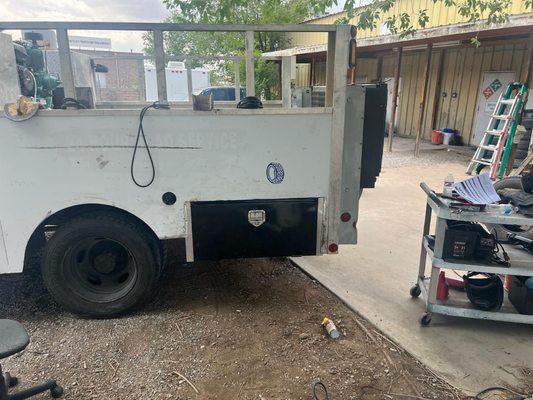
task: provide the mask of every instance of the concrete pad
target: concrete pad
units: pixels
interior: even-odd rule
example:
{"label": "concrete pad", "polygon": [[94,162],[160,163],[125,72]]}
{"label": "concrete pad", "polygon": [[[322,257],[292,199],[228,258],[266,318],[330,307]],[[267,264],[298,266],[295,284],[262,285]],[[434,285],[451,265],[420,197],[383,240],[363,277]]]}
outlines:
{"label": "concrete pad", "polygon": [[434,314],[430,327],[421,327],[419,320],[425,309],[423,299],[410,299],[409,290],[416,280],[422,228],[425,208],[425,195],[418,185],[423,180],[435,189],[440,189],[445,176],[450,172],[458,179],[464,177],[465,164],[456,161],[451,163],[393,168],[387,168],[378,180],[376,189],[363,191],[358,225],[359,243],[355,246],[341,246],[339,255],[329,256],[293,258],[294,262],[336,294],[355,310],[451,384],[468,392],[477,392],[489,386],[500,385],[518,388],[533,384],[533,326],[456,318]]}

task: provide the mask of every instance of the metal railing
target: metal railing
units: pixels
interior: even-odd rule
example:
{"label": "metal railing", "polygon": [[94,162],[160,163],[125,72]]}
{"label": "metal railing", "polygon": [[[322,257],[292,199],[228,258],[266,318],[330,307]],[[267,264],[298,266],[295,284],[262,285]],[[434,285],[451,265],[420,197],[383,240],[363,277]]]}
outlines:
{"label": "metal railing", "polygon": [[[147,31],[152,32],[154,45],[154,54],[157,84],[158,101],[166,102],[168,98],[165,73],[166,61],[173,57],[165,57],[163,33],[167,31],[175,32],[179,31],[188,32],[243,32],[245,36],[246,90],[248,96],[255,96],[254,55],[254,32],[320,32],[328,34],[328,45],[325,106],[334,106],[334,93],[341,91],[346,84],[346,72],[348,68],[348,43],[354,32],[348,25],[293,24],[291,25],[277,24],[270,25],[184,24],[162,23],[62,22],[41,21],[5,22],[0,21],[0,30],[52,30],[56,31],[61,72],[61,77],[66,97],[76,98],[76,93],[68,34],[69,30],[141,31]],[[282,102],[284,107],[290,107],[291,78],[291,63],[295,61],[290,57],[282,57]],[[241,59],[233,58],[234,62],[239,63]],[[237,84],[239,78],[236,71],[235,78]]]}

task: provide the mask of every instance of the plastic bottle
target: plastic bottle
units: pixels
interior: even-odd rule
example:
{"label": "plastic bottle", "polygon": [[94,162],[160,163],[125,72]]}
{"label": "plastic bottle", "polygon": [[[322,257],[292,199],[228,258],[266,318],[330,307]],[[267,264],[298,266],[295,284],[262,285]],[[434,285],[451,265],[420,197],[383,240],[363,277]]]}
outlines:
{"label": "plastic bottle", "polygon": [[328,334],[332,339],[336,339],[340,337],[340,333],[332,320],[327,317],[324,317],[322,324],[324,328]]}
{"label": "plastic bottle", "polygon": [[452,174],[450,173],[449,173],[444,180],[443,191],[443,195],[447,197],[452,197],[453,191],[454,179]]}

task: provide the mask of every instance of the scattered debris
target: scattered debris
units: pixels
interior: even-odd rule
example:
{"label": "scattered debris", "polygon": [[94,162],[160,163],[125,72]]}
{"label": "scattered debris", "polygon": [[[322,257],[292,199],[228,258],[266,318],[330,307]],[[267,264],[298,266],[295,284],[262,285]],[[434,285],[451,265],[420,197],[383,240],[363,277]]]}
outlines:
{"label": "scattered debris", "polygon": [[175,371],[173,371],[173,375],[174,374],[180,377],[192,387],[194,391],[198,394],[200,394],[199,390],[196,387],[192,382],[179,372]]}
{"label": "scattered debris", "polygon": [[[38,268],[31,268],[17,280],[0,277],[0,315],[19,320],[30,332],[32,343],[19,357],[3,360],[2,367],[21,378],[21,388],[36,377],[56,379],[66,388],[64,400],[185,399],[249,400],[261,398],[268,399],[308,399],[313,382],[321,381],[327,388],[331,399],[348,400],[409,400],[408,396],[397,396],[392,393],[442,400],[455,400],[459,398],[456,391],[349,309],[331,293],[283,259],[260,259],[196,264],[193,269],[174,264],[166,269],[159,295],[151,304],[123,318],[108,320],[80,319],[66,313],[53,303],[41,283]],[[328,310],[339,331],[348,333],[342,340],[323,340],[324,328],[316,323],[323,317],[323,309]],[[411,379],[409,384],[403,374]]]}
{"label": "scattered debris", "polygon": [[323,322],[322,320],[322,325],[326,331],[329,336],[333,339],[337,339],[340,337],[340,333],[337,328],[333,321],[327,317],[324,317]]}

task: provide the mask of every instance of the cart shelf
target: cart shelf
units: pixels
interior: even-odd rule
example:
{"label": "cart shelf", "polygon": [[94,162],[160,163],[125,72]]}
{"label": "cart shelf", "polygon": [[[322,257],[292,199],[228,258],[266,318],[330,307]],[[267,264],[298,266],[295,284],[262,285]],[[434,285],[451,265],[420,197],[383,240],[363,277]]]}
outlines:
{"label": "cart shelf", "polygon": [[474,261],[463,262],[459,261],[453,261],[453,262],[434,257],[433,251],[429,246],[428,240],[424,236],[424,246],[425,250],[432,260],[432,265],[437,268],[442,269],[449,269],[465,271],[474,271],[488,273],[494,273],[506,275],[533,276],[533,260],[530,254],[525,251],[520,249],[515,246],[506,245],[504,246],[511,258],[511,265],[508,267],[497,264],[488,264],[478,263]]}
{"label": "cart shelf", "polygon": [[[533,324],[533,315],[520,314],[505,297],[501,309],[493,311],[483,311],[475,308],[469,301],[465,292],[450,290],[450,297],[445,300],[437,300],[436,296],[439,274],[442,269],[447,269],[465,271],[472,271],[505,275],[533,276],[533,256],[518,246],[508,245],[504,246],[510,257],[510,267],[497,264],[481,263],[469,260],[462,261],[449,261],[442,259],[442,254],[446,224],[446,220],[453,220],[483,223],[527,226],[533,224],[533,219],[519,214],[503,215],[488,211],[459,211],[448,207],[449,201],[436,195],[426,184],[422,182],[421,186],[427,195],[427,201],[417,282],[411,289],[410,293],[414,298],[422,294],[426,307],[426,312],[422,317],[420,321],[422,325],[429,325],[433,313],[462,317],[480,319]],[[436,217],[435,242],[432,250],[429,245],[428,238],[431,222],[432,212]],[[430,276],[426,276],[426,262],[428,254],[431,262]]]}
{"label": "cart shelf", "polygon": [[[424,300],[426,302],[427,312],[452,316],[470,318],[530,324],[533,324],[533,316],[519,313],[505,296],[501,309],[494,311],[483,311],[475,308],[468,299],[465,292],[454,290],[450,290],[449,298],[445,300],[436,300],[435,303],[428,303],[428,297],[430,282],[430,278],[419,279],[418,283]],[[427,320],[426,313],[423,317]]]}

